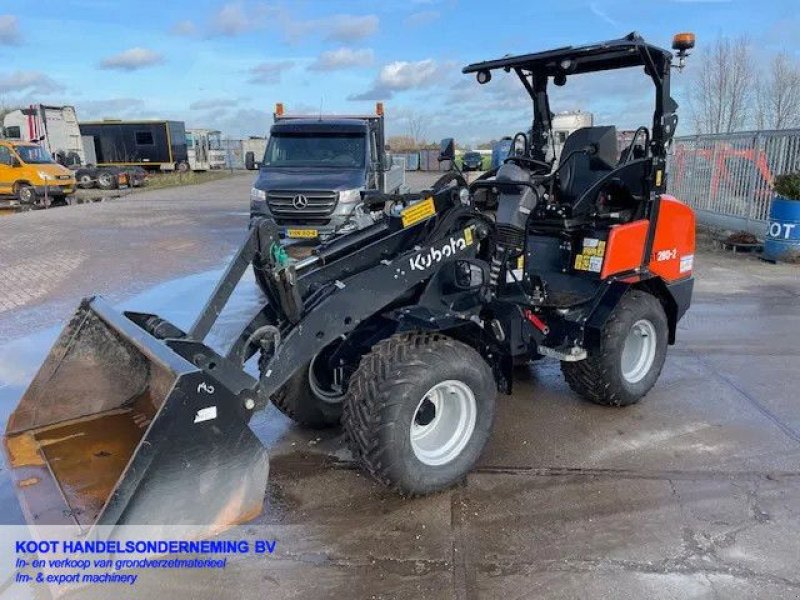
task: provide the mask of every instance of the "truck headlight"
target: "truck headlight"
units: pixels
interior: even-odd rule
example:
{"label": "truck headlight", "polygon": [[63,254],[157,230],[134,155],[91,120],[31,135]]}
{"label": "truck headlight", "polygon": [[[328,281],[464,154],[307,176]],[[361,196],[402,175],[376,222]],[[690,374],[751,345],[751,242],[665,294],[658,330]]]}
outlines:
{"label": "truck headlight", "polygon": [[356,189],[342,190],[338,192],[339,196],[339,203],[355,203],[361,201],[361,194],[362,188]]}
{"label": "truck headlight", "polygon": [[250,197],[251,201],[266,201],[266,191],[258,189],[253,187],[251,188]]}

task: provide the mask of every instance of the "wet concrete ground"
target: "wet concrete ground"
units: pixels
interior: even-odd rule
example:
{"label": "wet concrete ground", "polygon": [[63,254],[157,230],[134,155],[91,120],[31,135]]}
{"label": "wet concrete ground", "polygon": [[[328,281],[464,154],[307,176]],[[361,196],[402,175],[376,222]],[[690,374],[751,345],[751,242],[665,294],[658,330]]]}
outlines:
{"label": "wet concrete ground", "polygon": [[[311,598],[800,598],[800,384],[800,270],[704,249],[698,252],[694,303],[681,325],[658,384],[640,404],[620,410],[583,403],[564,385],[557,362],[543,361],[520,371],[514,395],[500,398],[494,433],[477,469],[456,489],[426,498],[403,499],[377,485],[352,466],[339,432],[313,433],[301,430],[271,407],[254,417],[252,427],[271,453],[270,486],[263,516],[232,534],[278,539],[277,553],[267,559],[244,558],[233,561],[224,573],[175,573],[143,579],[136,587],[137,596]],[[58,325],[5,342],[0,349],[0,418],[4,421],[58,331]],[[154,312],[187,326],[219,271],[172,279],[121,302],[124,307]],[[245,280],[211,338],[219,347],[260,300],[251,279]],[[0,519],[7,524],[23,522],[5,472],[0,473]],[[107,597],[107,590],[92,590],[78,597]],[[114,587],[115,597],[134,597],[129,591]]]}

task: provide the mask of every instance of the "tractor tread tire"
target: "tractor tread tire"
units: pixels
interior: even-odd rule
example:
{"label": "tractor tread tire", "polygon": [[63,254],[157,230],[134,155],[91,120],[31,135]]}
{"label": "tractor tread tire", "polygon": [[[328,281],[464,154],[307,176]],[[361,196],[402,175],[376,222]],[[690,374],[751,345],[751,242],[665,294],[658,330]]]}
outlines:
{"label": "tractor tread tire", "polygon": [[[327,403],[317,398],[311,389],[308,379],[309,362],[296,372],[270,399],[277,409],[300,426],[306,428],[319,430],[339,426],[342,410],[342,404]],[[260,358],[260,371],[262,371]]]}
{"label": "tractor tread tire", "polygon": [[[667,319],[660,301],[653,295],[640,290],[630,290],[622,298],[608,319],[603,331],[600,346],[596,352],[590,352],[586,359],[574,362],[561,361],[561,369],[565,379],[571,389],[584,398],[599,405],[621,407],[635,404],[646,394],[658,378],[664,363],[668,332]],[[630,389],[623,378],[617,357],[621,355],[623,345],[628,332],[633,323],[649,311],[654,320],[659,338],[654,362],[649,373],[644,377],[642,385],[635,390]]]}
{"label": "tractor tread tire", "polygon": [[[489,366],[475,349],[443,334],[434,332],[413,332],[397,334],[381,341],[362,357],[358,368],[350,380],[344,403],[342,421],[348,445],[355,460],[376,480],[402,494],[411,497],[423,496],[450,487],[460,479],[473,467],[489,435],[494,417],[494,400],[496,389],[493,374]],[[416,481],[412,484],[398,480],[395,467],[398,461],[396,448],[386,444],[382,433],[393,430],[404,431],[404,425],[391,420],[382,420],[382,413],[391,400],[401,398],[403,394],[402,388],[417,380],[420,370],[435,364],[455,364],[458,360],[476,366],[488,391],[485,407],[478,406],[478,422],[473,437],[480,436],[478,451],[458,476],[444,483]],[[485,417],[480,431],[481,409]]]}

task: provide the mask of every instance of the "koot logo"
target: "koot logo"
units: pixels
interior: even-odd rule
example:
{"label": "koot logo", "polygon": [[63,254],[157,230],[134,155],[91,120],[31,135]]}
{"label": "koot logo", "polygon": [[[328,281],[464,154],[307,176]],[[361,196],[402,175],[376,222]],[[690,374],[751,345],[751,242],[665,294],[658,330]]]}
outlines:
{"label": "koot logo", "polygon": [[464,237],[455,238],[451,237],[449,241],[439,248],[434,247],[430,248],[427,252],[421,253],[409,259],[410,267],[411,270],[425,270],[447,258],[453,256],[457,251],[462,250],[469,244]]}

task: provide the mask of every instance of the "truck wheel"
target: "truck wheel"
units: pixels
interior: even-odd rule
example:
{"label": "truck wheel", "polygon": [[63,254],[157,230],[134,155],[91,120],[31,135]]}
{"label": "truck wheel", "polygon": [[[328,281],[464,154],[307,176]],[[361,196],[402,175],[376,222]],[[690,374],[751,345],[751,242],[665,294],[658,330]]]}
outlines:
{"label": "truck wheel", "polygon": [[190,168],[188,163],[184,161],[180,161],[182,162],[177,163],[176,168],[178,172],[182,173],[186,173],[188,172]]}
{"label": "truck wheel", "polygon": [[118,180],[115,174],[108,171],[103,171],[97,173],[97,187],[103,190],[110,190],[118,188]]}
{"label": "truck wheel", "polygon": [[28,184],[20,183],[15,186],[17,199],[21,204],[28,205],[33,205],[36,201],[36,194],[34,188]]}
{"label": "truck wheel", "polygon": [[76,173],[77,186],[82,189],[89,189],[93,187],[95,183],[93,175],[90,171],[81,170]]}
{"label": "truck wheel", "polygon": [[342,419],[349,445],[354,457],[376,479],[402,492],[417,495],[428,494],[449,487],[463,477],[474,465],[488,440],[494,417],[496,388],[491,368],[473,348],[438,333],[412,333],[395,335],[377,344],[362,359],[348,386]]}
{"label": "truck wheel", "polygon": [[292,376],[290,380],[271,397],[272,403],[284,414],[301,426],[313,429],[321,429],[337,426],[341,420],[343,400],[345,395],[344,370],[340,370],[338,374],[320,371],[320,366],[324,361],[325,353],[334,350],[335,344],[328,347],[315,356]]}
{"label": "truck wheel", "polygon": [[566,381],[575,392],[594,403],[610,406],[628,406],[637,402],[648,393],[658,379],[665,360],[668,340],[668,322],[661,302],[651,294],[638,290],[633,290],[626,293],[610,316],[605,326],[599,348],[590,352],[586,359],[578,362],[562,362],[561,367]]}

